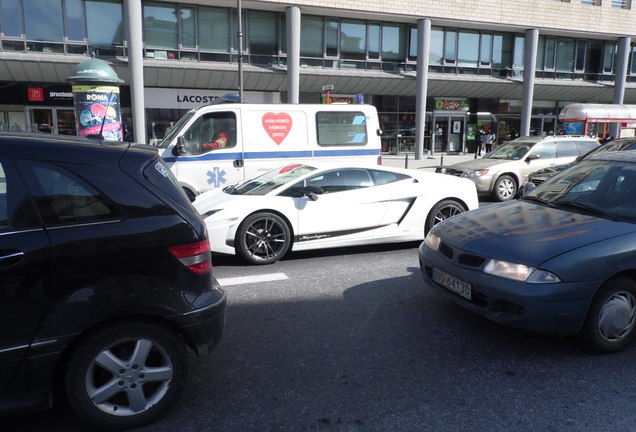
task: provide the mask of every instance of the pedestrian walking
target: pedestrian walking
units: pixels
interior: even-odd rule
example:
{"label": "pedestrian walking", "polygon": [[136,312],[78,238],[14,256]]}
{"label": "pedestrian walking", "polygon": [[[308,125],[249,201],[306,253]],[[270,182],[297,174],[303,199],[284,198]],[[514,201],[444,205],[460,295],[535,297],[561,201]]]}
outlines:
{"label": "pedestrian walking", "polygon": [[483,148],[486,133],[485,132],[483,126],[480,126],[478,131],[477,132],[476,143],[475,154],[479,156],[481,156],[482,146]]}
{"label": "pedestrian walking", "polygon": [[490,153],[492,150],[493,145],[495,141],[495,135],[492,129],[490,129],[484,138],[485,146],[485,150],[486,154]]}

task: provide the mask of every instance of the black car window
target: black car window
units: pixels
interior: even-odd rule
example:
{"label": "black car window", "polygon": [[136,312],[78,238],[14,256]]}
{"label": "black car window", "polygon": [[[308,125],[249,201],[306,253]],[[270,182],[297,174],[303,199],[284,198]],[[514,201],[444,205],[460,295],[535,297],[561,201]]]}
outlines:
{"label": "black car window", "polygon": [[382,185],[391,183],[402,180],[411,179],[411,177],[407,175],[403,174],[380,170],[371,169],[370,172],[376,185]]}
{"label": "black car window", "polygon": [[536,144],[532,149],[532,154],[539,156],[542,159],[548,159],[556,157],[556,147],[554,141],[545,141]]}
{"label": "black car window", "polygon": [[191,207],[190,201],[174,176],[163,160],[159,158],[157,158],[145,167],[143,171],[144,177],[153,185],[165,193],[183,207],[190,209]]}
{"label": "black car window", "polygon": [[324,172],[306,180],[307,185],[314,185],[319,186],[327,193],[339,192],[368,187],[373,186],[374,184],[367,169],[343,169]]}
{"label": "black car window", "polygon": [[83,179],[66,169],[56,165],[39,162],[20,160],[18,164],[32,196],[41,215],[45,225],[54,225],[110,219],[119,217],[119,213],[112,202]]}
{"label": "black car window", "polygon": [[578,157],[580,154],[574,142],[570,141],[560,141],[556,143],[556,147],[557,157]]}

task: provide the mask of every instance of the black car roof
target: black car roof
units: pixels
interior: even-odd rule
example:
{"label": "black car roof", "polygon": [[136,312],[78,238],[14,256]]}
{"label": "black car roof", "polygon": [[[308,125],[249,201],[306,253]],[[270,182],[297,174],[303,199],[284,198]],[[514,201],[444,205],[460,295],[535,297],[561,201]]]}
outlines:
{"label": "black car roof", "polygon": [[636,163],[636,151],[609,151],[601,153],[597,155],[593,155],[585,159],[585,161],[601,160],[610,161],[614,161],[632,163]]}

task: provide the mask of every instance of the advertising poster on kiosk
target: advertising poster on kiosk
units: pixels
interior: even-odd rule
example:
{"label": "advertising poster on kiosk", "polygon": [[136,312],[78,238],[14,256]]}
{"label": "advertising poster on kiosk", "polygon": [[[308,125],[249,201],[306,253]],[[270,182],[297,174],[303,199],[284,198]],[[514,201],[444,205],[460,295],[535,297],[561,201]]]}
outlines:
{"label": "advertising poster on kiosk", "polygon": [[105,140],[114,140],[121,141],[123,136],[123,131],[121,117],[119,87],[106,85],[73,85],[73,92],[75,96],[75,100],[76,126],[79,136],[85,136],[101,134]]}

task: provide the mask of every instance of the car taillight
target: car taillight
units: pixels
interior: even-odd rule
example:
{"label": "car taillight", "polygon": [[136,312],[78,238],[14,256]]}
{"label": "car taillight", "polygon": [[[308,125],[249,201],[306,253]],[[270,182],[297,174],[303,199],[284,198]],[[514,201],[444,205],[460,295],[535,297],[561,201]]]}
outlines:
{"label": "car taillight", "polygon": [[184,265],[193,272],[199,274],[205,274],[210,272],[212,268],[210,253],[210,247],[209,242],[206,238],[206,240],[184,245],[170,247],[169,250],[173,256],[179,260]]}

